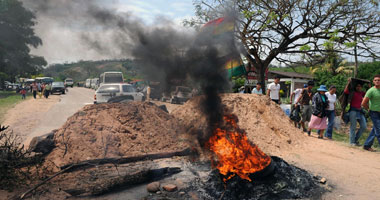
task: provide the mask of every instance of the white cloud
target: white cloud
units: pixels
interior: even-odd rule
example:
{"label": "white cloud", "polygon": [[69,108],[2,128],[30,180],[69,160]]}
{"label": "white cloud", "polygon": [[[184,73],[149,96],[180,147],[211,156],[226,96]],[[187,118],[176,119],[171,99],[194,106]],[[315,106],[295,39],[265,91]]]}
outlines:
{"label": "white cloud", "polygon": [[[106,44],[112,44],[112,42],[106,40],[116,36],[110,32],[118,30],[109,30],[98,27],[91,23],[87,24],[74,16],[62,16],[65,12],[58,7],[54,7],[47,15],[37,13],[37,19],[38,23],[35,27],[36,34],[43,40],[43,45],[36,49],[32,49],[31,53],[35,55],[44,56],[49,63],[71,62],[81,60],[94,60],[118,58],[129,56],[121,53],[117,48],[114,49]],[[130,13],[133,18],[142,20],[148,27],[163,26],[170,24],[176,29],[188,34],[191,30],[182,26],[182,21],[186,18],[191,18],[192,11],[185,10],[190,4],[177,1],[163,0],[146,0],[142,1],[130,0],[114,0],[110,1],[100,0],[96,0],[101,7],[114,10],[117,12]],[[99,42],[107,49],[102,53],[92,48],[83,41],[83,35],[92,36],[100,35]],[[50,12],[60,12],[61,15],[57,16]]]}

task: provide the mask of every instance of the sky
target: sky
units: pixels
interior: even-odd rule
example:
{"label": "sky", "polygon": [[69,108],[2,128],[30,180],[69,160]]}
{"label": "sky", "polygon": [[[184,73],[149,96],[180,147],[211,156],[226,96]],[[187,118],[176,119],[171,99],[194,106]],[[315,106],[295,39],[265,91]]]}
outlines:
{"label": "sky", "polygon": [[[79,22],[81,18],[65,10],[71,10],[72,13],[81,13],[80,8],[75,8],[79,6],[74,4],[78,1],[70,0],[23,0],[25,7],[32,10],[36,13],[36,17],[37,24],[35,27],[35,33],[43,40],[43,45],[35,49],[31,49],[31,54],[35,55],[42,56],[47,60],[48,64],[75,62],[81,60],[96,60],[120,58],[125,58],[129,56],[122,54],[116,49],[108,49],[106,53],[92,48],[83,41],[83,35],[91,35],[93,34],[102,35],[103,37],[99,39],[103,44],[107,43],[112,34],[111,31],[106,30],[95,27],[83,26],[83,23]],[[172,22],[179,29],[183,28],[182,23],[183,19],[188,19],[194,16],[194,7],[191,0],[90,0],[100,7],[113,10],[119,13],[126,13],[139,20],[148,27],[156,25],[157,21],[163,17]],[[45,2],[49,2],[45,7],[43,12],[39,10],[43,7]],[[72,8],[68,9],[64,4],[73,4]],[[79,0],[85,2],[88,0]]]}

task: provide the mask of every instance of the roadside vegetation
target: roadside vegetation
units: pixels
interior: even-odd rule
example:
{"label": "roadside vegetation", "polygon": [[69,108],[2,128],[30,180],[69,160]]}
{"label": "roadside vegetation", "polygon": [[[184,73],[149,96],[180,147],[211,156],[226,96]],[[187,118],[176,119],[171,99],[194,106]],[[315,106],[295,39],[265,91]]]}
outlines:
{"label": "roadside vegetation", "polygon": [[[19,137],[10,130],[10,128],[6,127],[0,125],[0,186],[0,190],[6,190],[11,191],[16,188],[25,186],[38,177],[43,174],[38,172],[43,169],[40,169],[40,165],[42,161],[42,157],[38,156],[33,156],[30,151],[26,151],[23,146]],[[37,176],[32,176],[32,172],[36,173]]]}
{"label": "roadside vegetation", "polygon": [[[4,121],[6,116],[5,115],[7,111],[13,107],[18,103],[24,100],[21,99],[21,95],[17,93],[14,91],[0,91],[0,123],[2,123]],[[27,99],[30,98],[30,94],[29,97],[27,94]]]}

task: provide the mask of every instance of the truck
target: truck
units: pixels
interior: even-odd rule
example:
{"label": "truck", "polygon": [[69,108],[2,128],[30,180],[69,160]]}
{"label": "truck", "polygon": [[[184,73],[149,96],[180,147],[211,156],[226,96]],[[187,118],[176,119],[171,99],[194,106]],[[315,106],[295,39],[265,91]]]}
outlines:
{"label": "truck", "polygon": [[91,88],[91,80],[93,79],[86,79],[85,86],[87,88]]}
{"label": "truck", "polygon": [[64,83],[66,87],[73,87],[74,83],[72,78],[66,78]]}
{"label": "truck", "polygon": [[112,72],[105,72],[100,75],[99,80],[99,85],[113,83],[123,83],[124,81],[123,75],[122,72],[118,72],[114,71]]}

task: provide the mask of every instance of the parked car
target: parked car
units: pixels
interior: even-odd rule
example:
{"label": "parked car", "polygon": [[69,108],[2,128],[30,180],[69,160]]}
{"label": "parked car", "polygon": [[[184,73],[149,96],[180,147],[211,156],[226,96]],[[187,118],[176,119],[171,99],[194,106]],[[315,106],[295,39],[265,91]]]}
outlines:
{"label": "parked car", "polygon": [[181,104],[185,102],[192,97],[192,89],[188,87],[182,86],[177,86],[175,91],[173,93],[172,91],[170,103],[175,104]]}
{"label": "parked car", "polygon": [[131,84],[123,83],[119,83],[117,84],[104,84],[99,87],[96,91],[94,97],[94,103],[104,103],[108,102],[109,103],[116,102],[137,101],[144,101],[145,99],[144,95],[140,92],[136,92],[135,88]]}
{"label": "parked car", "polygon": [[64,83],[66,87],[72,87],[73,88],[74,83],[72,78],[66,78],[65,81],[65,83]]}
{"label": "parked car", "polygon": [[51,94],[56,93],[66,94],[65,93],[65,87],[63,82],[53,82],[52,85],[51,90]]}

